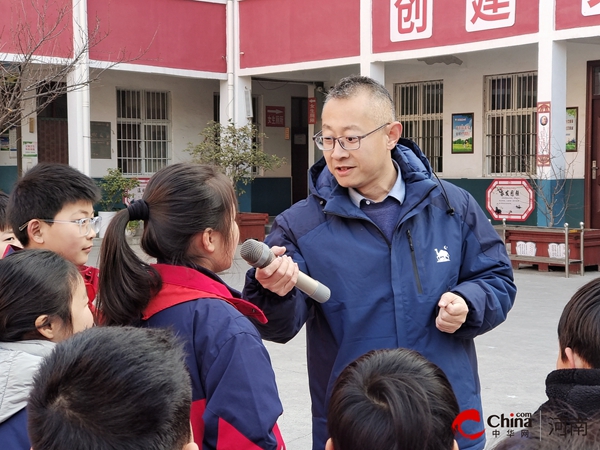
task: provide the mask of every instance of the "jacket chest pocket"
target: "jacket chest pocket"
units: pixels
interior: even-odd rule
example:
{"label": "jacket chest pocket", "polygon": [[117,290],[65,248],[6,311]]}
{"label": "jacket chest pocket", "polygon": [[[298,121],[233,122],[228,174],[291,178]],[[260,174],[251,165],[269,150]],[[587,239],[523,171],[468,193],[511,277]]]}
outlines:
{"label": "jacket chest pocket", "polygon": [[410,229],[406,229],[406,235],[410,256],[410,265],[416,288],[419,295],[438,295],[451,289],[457,284],[461,255],[459,246],[454,252],[452,246],[443,243],[447,240],[443,236],[440,238],[431,237],[429,238],[422,233],[417,236]]}

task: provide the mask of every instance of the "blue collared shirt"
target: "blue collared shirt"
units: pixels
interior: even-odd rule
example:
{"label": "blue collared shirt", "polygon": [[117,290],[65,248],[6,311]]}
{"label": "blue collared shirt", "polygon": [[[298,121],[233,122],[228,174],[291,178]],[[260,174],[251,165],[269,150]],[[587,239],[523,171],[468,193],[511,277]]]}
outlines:
{"label": "blue collared shirt", "polygon": [[[392,197],[396,199],[401,205],[405,198],[405,183],[403,180],[399,166],[396,161],[392,159],[392,161],[396,169],[397,174],[397,178],[395,183],[392,188],[387,195],[381,202],[385,201],[388,197]],[[353,188],[348,188],[350,198],[355,205],[360,208],[361,202],[363,199],[368,206],[373,203],[377,203],[372,200],[365,197]]]}

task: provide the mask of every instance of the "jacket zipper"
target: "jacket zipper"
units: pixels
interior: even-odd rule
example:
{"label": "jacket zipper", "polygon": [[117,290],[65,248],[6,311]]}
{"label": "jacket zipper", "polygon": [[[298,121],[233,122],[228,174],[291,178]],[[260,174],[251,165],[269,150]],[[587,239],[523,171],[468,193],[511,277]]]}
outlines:
{"label": "jacket zipper", "polygon": [[409,228],[407,231],[407,235],[410,249],[414,275],[415,276],[415,280],[417,284],[418,293],[421,294],[423,293],[422,288],[421,282],[418,271],[415,251],[414,249],[411,232]]}

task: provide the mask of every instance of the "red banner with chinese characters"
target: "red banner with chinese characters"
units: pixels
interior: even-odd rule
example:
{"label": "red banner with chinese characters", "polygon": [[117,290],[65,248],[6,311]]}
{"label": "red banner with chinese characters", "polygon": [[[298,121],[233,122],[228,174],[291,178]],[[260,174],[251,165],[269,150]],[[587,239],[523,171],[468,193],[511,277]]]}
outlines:
{"label": "red banner with chinese characters", "polygon": [[308,98],[308,124],[316,124],[317,120],[317,106],[316,99],[315,97],[312,97]]}

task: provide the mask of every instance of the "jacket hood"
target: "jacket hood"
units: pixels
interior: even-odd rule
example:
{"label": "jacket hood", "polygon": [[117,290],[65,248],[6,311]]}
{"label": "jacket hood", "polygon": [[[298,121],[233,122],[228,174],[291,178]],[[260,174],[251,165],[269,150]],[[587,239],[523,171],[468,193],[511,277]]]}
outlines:
{"label": "jacket hood", "polygon": [[0,342],[0,423],[7,420],[26,406],[28,397],[33,383],[33,377],[44,357],[51,352],[55,344],[49,341],[39,340],[16,342]]}
{"label": "jacket hood", "polygon": [[[400,168],[402,176],[406,184],[433,178],[433,172],[429,162],[417,144],[410,140],[401,138],[391,153],[391,157],[397,162]],[[335,178],[331,173],[328,168],[324,157],[323,157],[313,165],[309,172],[309,176],[310,192],[320,198],[327,200],[333,195],[338,184]]]}

